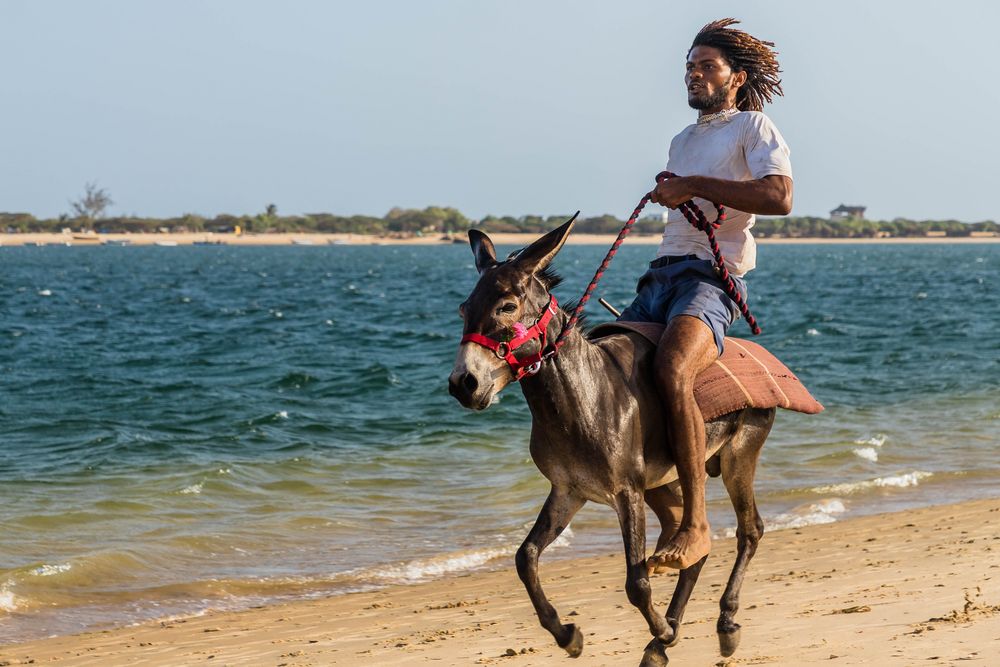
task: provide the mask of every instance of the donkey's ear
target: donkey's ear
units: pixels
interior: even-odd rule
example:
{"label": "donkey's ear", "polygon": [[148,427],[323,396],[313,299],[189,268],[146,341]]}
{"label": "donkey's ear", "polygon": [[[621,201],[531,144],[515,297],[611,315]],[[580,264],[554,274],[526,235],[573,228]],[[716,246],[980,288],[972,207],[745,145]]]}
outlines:
{"label": "donkey's ear", "polygon": [[535,273],[542,270],[548,265],[563,246],[580,212],[578,210],[567,222],[537,240],[518,254],[516,261],[520,266],[531,273]]}
{"label": "donkey's ear", "polygon": [[484,233],[476,229],[469,229],[468,234],[470,243],[475,259],[477,270],[481,273],[487,268],[491,267],[497,263],[494,245],[488,236]]}

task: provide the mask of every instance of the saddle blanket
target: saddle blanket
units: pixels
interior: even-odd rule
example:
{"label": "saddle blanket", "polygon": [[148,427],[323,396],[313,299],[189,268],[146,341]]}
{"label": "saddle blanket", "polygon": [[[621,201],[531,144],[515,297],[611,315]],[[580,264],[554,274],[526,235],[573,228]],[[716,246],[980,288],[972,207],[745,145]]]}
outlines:
{"label": "saddle blanket", "polygon": [[[790,370],[762,346],[749,340],[725,337],[724,354],[697,377],[695,383],[695,397],[704,419],[709,420],[747,407],[766,408],[777,407],[814,415],[824,409]],[[640,322],[608,322],[595,327],[587,334],[591,340],[627,330],[639,333],[656,345],[665,329],[664,324]]]}

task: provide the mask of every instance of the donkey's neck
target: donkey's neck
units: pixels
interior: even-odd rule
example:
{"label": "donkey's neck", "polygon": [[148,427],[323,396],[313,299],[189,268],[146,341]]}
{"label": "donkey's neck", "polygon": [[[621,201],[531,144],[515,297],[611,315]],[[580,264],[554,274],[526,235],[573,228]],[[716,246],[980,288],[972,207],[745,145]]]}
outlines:
{"label": "donkey's neck", "polygon": [[[581,417],[593,414],[601,388],[606,386],[604,358],[600,351],[582,335],[575,327],[569,334],[557,355],[545,361],[537,374],[521,381],[522,390],[534,418],[552,423],[580,423]],[[557,336],[567,318],[564,313],[551,322],[550,332]]]}

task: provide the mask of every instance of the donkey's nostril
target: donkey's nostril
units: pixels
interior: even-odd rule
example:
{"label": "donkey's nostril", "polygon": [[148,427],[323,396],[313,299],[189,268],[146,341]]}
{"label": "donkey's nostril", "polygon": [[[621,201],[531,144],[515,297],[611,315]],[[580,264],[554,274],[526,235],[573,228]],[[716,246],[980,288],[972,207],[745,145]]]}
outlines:
{"label": "donkey's nostril", "polygon": [[470,394],[474,393],[478,387],[478,382],[475,376],[470,373],[466,373],[462,379],[462,383],[467,392]]}

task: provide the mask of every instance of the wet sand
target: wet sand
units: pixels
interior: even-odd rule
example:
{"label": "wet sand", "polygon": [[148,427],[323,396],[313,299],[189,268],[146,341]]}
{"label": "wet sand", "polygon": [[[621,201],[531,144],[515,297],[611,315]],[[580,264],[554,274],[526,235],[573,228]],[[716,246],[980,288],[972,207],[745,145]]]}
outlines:
{"label": "wet sand", "polygon": [[[453,243],[466,243],[466,236],[458,233],[449,239],[437,234],[401,239],[355,234],[298,234],[294,233],[262,234],[152,233],[87,235],[49,233],[45,234],[0,234],[0,246],[21,246],[26,244],[47,245],[69,245],[74,247],[97,246],[104,242],[126,242],[131,245],[190,245],[204,242],[244,246],[275,245],[447,245]],[[911,238],[857,239],[811,238],[757,238],[758,243],[769,244],[969,244],[1000,243],[1000,237],[916,237]],[[610,246],[617,236],[609,234],[572,234],[568,240],[569,244]],[[496,244],[526,246],[537,238],[537,234],[500,233],[490,235]],[[659,245],[660,235],[635,235],[628,236],[627,244]]]}
{"label": "wet sand", "polygon": [[[743,625],[741,646],[731,659],[719,657],[715,630],[719,599],[734,558],[735,541],[718,540],[686,613],[681,642],[668,653],[675,665],[834,665],[995,664],[1000,651],[1000,498],[868,517],[766,534],[745,582],[738,620]],[[638,664],[650,636],[640,615],[628,602],[623,591],[624,567],[621,553],[597,557],[541,563],[543,584],[564,622],[578,623],[586,639],[582,657],[572,662],[540,626],[510,562],[496,572],[480,572],[422,584],[162,622],[0,647],[0,665],[342,665],[548,665],[613,666]],[[654,598],[663,612],[675,575],[661,575],[653,578]]]}

